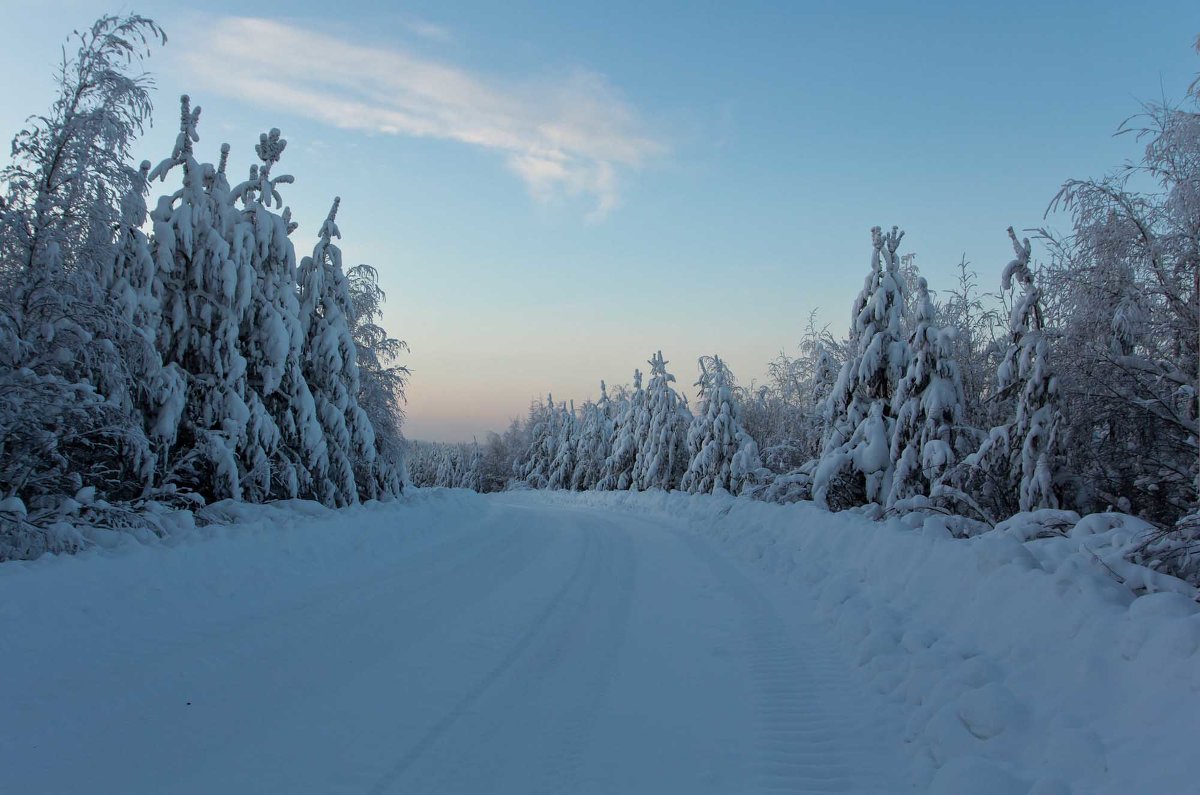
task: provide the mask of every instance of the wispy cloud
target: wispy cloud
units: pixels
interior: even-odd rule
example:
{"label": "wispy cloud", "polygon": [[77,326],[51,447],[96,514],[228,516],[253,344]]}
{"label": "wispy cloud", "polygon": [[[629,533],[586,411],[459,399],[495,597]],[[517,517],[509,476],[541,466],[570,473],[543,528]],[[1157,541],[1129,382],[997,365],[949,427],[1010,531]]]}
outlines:
{"label": "wispy cloud", "polygon": [[402,17],[401,22],[408,31],[421,38],[437,43],[448,43],[453,41],[453,36],[447,28],[420,18],[412,17]]}
{"label": "wispy cloud", "polygon": [[249,18],[222,18],[191,43],[185,58],[205,88],[257,104],[296,113],[345,129],[450,140],[498,152],[537,200],[568,196],[592,197],[596,203],[591,216],[600,218],[618,203],[618,174],[641,166],[664,151],[663,144],[644,132],[636,112],[600,74],[578,70],[553,79],[541,78],[515,82],[495,79],[397,47],[364,46],[354,41],[280,22]]}

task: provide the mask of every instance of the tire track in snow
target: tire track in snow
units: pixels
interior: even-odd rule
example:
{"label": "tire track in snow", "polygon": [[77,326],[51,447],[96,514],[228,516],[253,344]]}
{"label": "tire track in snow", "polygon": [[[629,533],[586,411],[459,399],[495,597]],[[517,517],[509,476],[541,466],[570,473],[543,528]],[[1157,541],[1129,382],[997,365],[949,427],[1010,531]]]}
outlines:
{"label": "tire track in snow", "polygon": [[[552,662],[555,670],[565,674],[556,681],[545,682],[540,690],[543,701],[555,704],[555,719],[543,723],[542,745],[551,750],[541,765],[541,780],[528,790],[531,795],[559,795],[580,790],[579,773],[592,736],[597,713],[611,682],[615,661],[623,644],[630,614],[636,561],[628,531],[615,522],[592,532],[600,539],[604,553],[597,566],[599,574],[592,578],[594,585],[579,616],[571,622],[569,635],[558,645]],[[571,666],[563,665],[567,649],[573,652]]]}
{"label": "tire track in snow", "polygon": [[748,669],[756,696],[759,730],[756,746],[759,758],[753,770],[758,791],[773,793],[892,793],[879,770],[873,749],[864,741],[871,718],[866,701],[851,688],[844,671],[827,648],[814,641],[798,646],[781,616],[757,586],[732,563],[687,530],[674,531],[694,555],[705,563],[742,611]]}
{"label": "tire track in snow", "polygon": [[[226,732],[202,736],[195,750],[197,758],[236,758],[261,752],[262,736],[269,737],[279,723],[310,723],[312,699],[296,695],[321,691],[351,673],[376,681],[378,672],[362,668],[384,662],[431,635],[456,616],[467,612],[529,569],[547,551],[543,540],[533,533],[476,532],[478,543],[465,539],[441,547],[435,557],[405,560],[391,575],[369,580],[343,583],[344,588],[327,592],[325,599],[305,609],[288,608],[285,619],[229,634],[211,661],[216,678],[199,693],[225,691],[222,681],[244,679],[248,673],[255,675],[259,685],[247,696],[257,703],[277,705],[276,712],[259,711]],[[189,786],[194,777],[208,778],[210,773],[198,768],[179,771],[176,786],[187,791],[202,791],[199,785]],[[380,700],[394,699],[389,682],[380,683]],[[285,664],[300,654],[303,664]],[[323,639],[313,647],[314,637]],[[140,711],[130,704],[133,715]]]}
{"label": "tire track in snow", "polygon": [[[583,543],[574,568],[564,582],[551,596],[522,633],[515,639],[501,658],[445,713],[427,729],[424,733],[367,791],[369,795],[385,795],[425,757],[462,721],[472,715],[473,709],[521,660],[567,600],[570,593],[582,583],[586,585],[585,574],[596,555],[594,533],[583,533]],[[438,765],[439,772],[453,771],[454,765]],[[452,753],[460,756],[465,749],[455,748]],[[415,790],[407,787],[403,791],[410,792]]]}

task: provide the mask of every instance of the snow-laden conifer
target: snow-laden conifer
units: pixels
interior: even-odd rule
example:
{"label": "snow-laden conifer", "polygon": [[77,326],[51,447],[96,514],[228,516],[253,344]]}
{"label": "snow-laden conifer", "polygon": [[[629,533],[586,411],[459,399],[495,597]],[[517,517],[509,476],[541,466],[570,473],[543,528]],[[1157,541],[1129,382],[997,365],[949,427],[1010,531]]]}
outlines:
{"label": "snow-laden conifer", "polygon": [[569,407],[565,402],[557,411],[557,429],[554,458],[551,462],[547,479],[547,487],[553,489],[568,489],[572,487],[574,471],[576,466],[576,452],[578,432],[578,423],[572,400]]}
{"label": "snow-laden conifer", "polygon": [[299,268],[300,296],[300,315],[304,337],[304,377],[313,396],[317,415],[324,433],[328,464],[328,476],[318,479],[318,486],[323,488],[322,499],[328,503],[342,505],[357,502],[359,494],[357,476],[369,476],[376,455],[374,431],[366,414],[359,404],[360,381],[356,347],[350,326],[350,318],[354,310],[339,248],[332,240],[341,236],[335,219],[341,199],[336,198],[322,226],[312,255],[303,259]]}
{"label": "snow-laden conifer", "polygon": [[159,298],[155,291],[160,282],[149,239],[143,231],[148,216],[146,200],[147,180],[151,164],[144,160],[121,202],[121,217],[111,255],[101,262],[100,281],[110,308],[116,315],[119,323],[126,328],[130,344],[125,352],[126,363],[133,378],[130,391],[130,401],[141,417],[147,434],[159,448],[173,444],[184,407],[185,377],[176,365],[164,365],[157,347],[157,337],[162,318]]}
{"label": "snow-laden conifer", "polygon": [[966,452],[963,448],[964,438],[960,431],[965,401],[958,363],[953,359],[950,344],[951,332],[936,325],[936,312],[923,276],[916,280],[915,315],[908,341],[910,361],[893,399],[894,428],[891,439],[891,459],[895,468],[887,501],[889,506],[902,499],[929,494],[931,485]]}
{"label": "snow-laden conifer", "polygon": [[964,461],[965,467],[956,479],[968,482],[978,501],[1002,516],[1015,512],[1059,507],[1061,486],[1057,477],[1061,457],[1059,431],[1062,421],[1059,405],[1058,383],[1049,362],[1049,346],[1040,305],[1041,295],[1029,265],[1031,249],[1029,239],[1018,240],[1011,226],[1008,230],[1015,254],[1002,273],[1002,288],[1014,292],[1009,320],[1008,345],[997,371],[995,397],[1007,411],[1007,420],[992,428],[979,449]]}
{"label": "snow-laden conifer", "polygon": [[595,402],[590,401],[584,405],[576,446],[576,464],[572,479],[571,488],[575,490],[589,490],[598,488],[604,474],[604,468],[612,449],[613,433],[612,404],[607,393],[606,383],[600,382],[600,398]]}
{"label": "snow-laden conifer", "polygon": [[690,461],[680,483],[680,489],[694,493],[711,493],[721,488],[733,494],[740,494],[758,478],[762,467],[757,444],[742,424],[740,406],[734,395],[735,380],[725,363],[716,355],[699,359],[701,374],[697,384],[700,400],[699,412],[687,432],[686,440]]}
{"label": "snow-laden conifer", "polygon": [[544,405],[536,402],[531,406],[528,419],[530,431],[529,445],[523,458],[518,461],[515,470],[515,475],[534,488],[545,488],[549,486],[551,469],[557,452],[559,414],[553,400],[552,395],[548,394]]}
{"label": "snow-laden conifer", "polygon": [[479,492],[483,492],[483,455],[481,447],[475,438],[463,457],[463,470],[460,478],[459,487]]}
{"label": "snow-laden conifer", "polygon": [[633,476],[639,450],[639,428],[647,418],[646,405],[646,393],[642,385],[642,373],[635,369],[632,389],[617,404],[614,410],[613,430],[609,456],[606,460],[602,477],[597,487],[601,490],[629,490],[633,484]]}
{"label": "snow-laden conifer", "polygon": [[250,179],[232,192],[243,201],[242,222],[251,233],[252,264],[256,277],[251,288],[251,301],[242,323],[242,340],[247,359],[252,431],[245,455],[249,456],[247,484],[252,493],[280,497],[311,496],[326,497],[323,480],[329,467],[325,439],[312,395],[302,372],[302,348],[304,336],[297,293],[295,252],[289,236],[293,229],[288,208],[283,208],[278,186],[293,182],[292,176],[272,174],[287,144],[277,128],[260,135],[255,151],[261,163],[252,167]]}
{"label": "snow-laden conifer", "polygon": [[211,498],[243,498],[243,474],[249,467],[252,481],[260,474],[251,469],[260,462],[250,460],[239,466],[239,457],[252,443],[250,406],[247,399],[246,360],[241,349],[240,328],[250,304],[254,279],[252,237],[220,188],[217,171],[212,165],[199,163],[193,153],[200,107],[193,109],[186,94],[181,101],[180,130],[171,156],[151,171],[148,178],[164,180],[177,167],[182,175],[182,188],[159,198],[153,213],[153,249],[162,313],[158,344],[165,364],[175,364],[186,379],[186,405],[168,461],[168,480]]}
{"label": "snow-laden conifer", "polygon": [[666,370],[667,362],[659,350],[650,358],[651,378],[646,390],[646,404],[635,430],[635,437],[640,441],[633,476],[633,487],[638,490],[657,488],[667,491],[677,487],[688,463],[686,444],[687,432],[693,418],[684,401],[671,385],[676,378]]}
{"label": "snow-laden conifer", "polygon": [[824,406],[827,426],[822,452],[814,477],[814,499],[823,506],[838,510],[872,502],[884,502],[890,492],[892,471],[890,455],[877,455],[879,448],[888,451],[893,430],[892,401],[908,363],[908,348],[904,336],[904,299],[900,282],[897,250],[904,234],[895,227],[885,235],[879,227],[872,228],[872,268],[854,305],[848,357]]}

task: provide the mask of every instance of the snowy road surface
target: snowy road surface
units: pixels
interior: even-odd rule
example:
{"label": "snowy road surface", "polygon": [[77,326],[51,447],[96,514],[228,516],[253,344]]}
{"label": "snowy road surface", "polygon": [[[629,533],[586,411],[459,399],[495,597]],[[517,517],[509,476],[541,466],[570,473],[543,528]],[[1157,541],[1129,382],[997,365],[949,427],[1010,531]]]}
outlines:
{"label": "snowy road surface", "polygon": [[801,594],[734,562],[710,542],[665,519],[504,495],[473,500],[454,525],[435,504],[402,513],[386,506],[358,509],[349,528],[330,518],[293,517],[160,549],[123,548],[103,554],[27,564],[0,577],[1,604],[0,673],[6,692],[0,728],[0,791],[10,793],[557,793],[898,793],[914,791],[897,712],[863,682],[808,614]]}

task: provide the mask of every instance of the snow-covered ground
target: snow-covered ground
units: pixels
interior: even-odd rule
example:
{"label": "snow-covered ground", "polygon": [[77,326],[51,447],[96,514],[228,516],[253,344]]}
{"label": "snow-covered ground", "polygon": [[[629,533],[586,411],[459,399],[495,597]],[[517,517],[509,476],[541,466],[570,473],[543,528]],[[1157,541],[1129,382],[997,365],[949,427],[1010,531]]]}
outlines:
{"label": "snow-covered ground", "polygon": [[1200,731],[1200,614],[1187,593],[1167,592],[1136,598],[1105,566],[1105,547],[1119,542],[1098,523],[1089,537],[1022,542],[1014,532],[956,541],[940,530],[728,498],[654,494],[471,493],[432,490],[393,504],[331,511],[308,504],[229,508],[234,524],[182,531],[156,544],[114,536],[82,555],[0,565],[0,680],[7,686],[0,721],[0,793],[586,793],[914,792],[1016,795],[1196,792],[1193,743]]}

